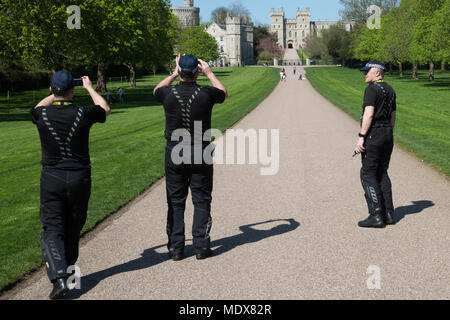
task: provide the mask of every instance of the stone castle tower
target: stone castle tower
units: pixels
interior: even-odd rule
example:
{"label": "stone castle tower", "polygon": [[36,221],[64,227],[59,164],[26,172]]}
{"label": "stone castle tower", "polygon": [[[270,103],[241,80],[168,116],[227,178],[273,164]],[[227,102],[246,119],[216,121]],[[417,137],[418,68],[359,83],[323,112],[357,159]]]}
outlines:
{"label": "stone castle tower", "polygon": [[302,47],[304,44],[311,31],[311,26],[310,21],[311,13],[309,8],[303,11],[298,8],[296,12],[296,19],[286,19],[283,8],[279,10],[271,9],[270,15],[271,19],[271,24],[270,31],[278,34],[278,43],[285,48],[293,48],[297,49]]}
{"label": "stone castle tower", "polygon": [[231,65],[238,65],[238,63],[241,63],[241,19],[238,17],[227,16],[226,21],[226,30],[227,46],[229,50],[229,61]]}
{"label": "stone castle tower", "polygon": [[179,20],[181,24],[185,27],[194,27],[199,25],[200,23],[200,8],[196,7],[194,7],[194,0],[184,0],[184,6],[182,7],[172,7],[170,8],[172,12]]}
{"label": "stone castle tower", "polygon": [[[309,7],[302,11],[298,8],[296,12],[296,19],[289,19],[285,18],[285,14],[283,8],[276,10],[272,8],[270,12],[271,23],[270,32],[278,34],[278,43],[284,48],[290,48],[299,49],[304,46],[308,37],[312,34],[320,35],[321,31],[329,28],[333,25],[339,23],[336,21],[316,21],[318,22],[311,21],[311,13]],[[353,23],[351,22],[343,22],[347,31],[351,30]]]}

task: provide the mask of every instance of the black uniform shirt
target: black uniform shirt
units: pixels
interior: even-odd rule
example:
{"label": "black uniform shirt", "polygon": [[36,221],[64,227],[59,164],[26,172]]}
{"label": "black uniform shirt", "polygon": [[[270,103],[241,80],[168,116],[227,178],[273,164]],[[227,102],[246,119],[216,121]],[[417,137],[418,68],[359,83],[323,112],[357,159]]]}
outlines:
{"label": "black uniform shirt", "polygon": [[105,123],[106,117],[106,111],[98,105],[94,106],[80,107],[71,104],[65,105],[52,105],[48,107],[39,107],[31,109],[32,121],[37,126],[40,136],[42,152],[42,159],[41,163],[44,165],[56,165],[62,161],[68,159],[83,166],[90,166],[89,145],[89,134],[91,126],[97,122]]}
{"label": "black uniform shirt", "polygon": [[[202,136],[211,126],[211,115],[214,104],[219,103],[223,103],[225,99],[225,92],[214,87],[208,86],[200,87],[196,82],[181,82],[174,86],[164,86],[155,91],[156,100],[163,103],[166,117],[165,139],[171,140],[173,131],[182,128],[188,130],[193,136],[194,132],[194,121],[201,121],[202,127]],[[190,140],[194,143],[194,137]]]}
{"label": "black uniform shirt", "polygon": [[363,108],[363,115],[365,106],[373,106],[375,107],[373,120],[371,125],[390,123],[392,111],[396,111],[397,106],[396,103],[396,95],[394,90],[390,85],[383,81],[377,81],[369,84],[369,85],[365,90]]}

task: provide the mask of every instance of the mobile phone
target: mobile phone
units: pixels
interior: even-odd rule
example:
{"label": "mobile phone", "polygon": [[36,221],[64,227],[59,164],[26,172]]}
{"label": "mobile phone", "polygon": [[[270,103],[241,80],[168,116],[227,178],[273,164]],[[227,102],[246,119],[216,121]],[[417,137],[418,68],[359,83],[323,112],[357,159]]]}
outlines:
{"label": "mobile phone", "polygon": [[73,79],[73,84],[76,88],[77,87],[83,86],[83,80],[80,78],[75,78],[77,79]]}

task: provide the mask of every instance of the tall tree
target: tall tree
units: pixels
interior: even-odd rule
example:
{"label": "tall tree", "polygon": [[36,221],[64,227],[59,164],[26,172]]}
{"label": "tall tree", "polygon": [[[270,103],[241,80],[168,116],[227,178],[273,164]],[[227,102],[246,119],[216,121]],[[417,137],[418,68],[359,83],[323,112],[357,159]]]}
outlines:
{"label": "tall tree", "polygon": [[184,54],[191,54],[205,61],[216,61],[219,57],[219,51],[218,46],[216,40],[205,31],[204,24],[199,26],[190,28],[184,30],[181,35],[178,45],[176,49],[177,53]]}
{"label": "tall tree", "polygon": [[377,5],[382,9],[384,13],[387,13],[397,6],[401,2],[398,0],[340,0],[341,5],[345,8],[339,11],[339,12],[343,20],[351,21],[355,21],[360,23],[364,23],[371,14],[367,12],[368,8],[372,5]]}
{"label": "tall tree", "polygon": [[383,18],[384,19],[383,28],[383,51],[386,61],[398,64],[400,77],[403,77],[403,63],[408,62],[410,48],[413,37],[413,29],[405,26],[414,26],[414,21],[408,6],[400,6],[402,7],[396,8]]}
{"label": "tall tree", "polygon": [[134,20],[137,22],[132,30],[133,34],[130,38],[129,46],[122,47],[120,55],[124,64],[130,69],[130,77],[131,87],[136,87],[136,81],[135,68],[139,61],[155,69],[169,62],[173,56],[173,48],[175,35],[176,21],[170,10],[169,0],[135,0],[128,3],[132,4]]}
{"label": "tall tree", "polygon": [[431,23],[431,41],[436,44],[437,50],[437,56],[441,62],[441,69],[445,70],[446,61],[447,63],[450,58],[450,0],[445,0],[445,1],[441,8],[434,13]]}
{"label": "tall tree", "polygon": [[434,14],[440,10],[446,0],[421,0],[413,2],[411,9],[412,14],[416,20],[414,27],[414,35],[410,51],[410,55],[413,60],[429,64],[429,75],[428,77],[430,81],[434,81],[434,72],[435,62],[440,60],[439,42],[433,35],[433,30]]}
{"label": "tall tree", "polygon": [[230,12],[230,10],[225,7],[221,6],[223,7],[219,7],[212,11],[211,16],[211,21],[221,25],[225,25],[226,23],[226,18],[227,16]]}

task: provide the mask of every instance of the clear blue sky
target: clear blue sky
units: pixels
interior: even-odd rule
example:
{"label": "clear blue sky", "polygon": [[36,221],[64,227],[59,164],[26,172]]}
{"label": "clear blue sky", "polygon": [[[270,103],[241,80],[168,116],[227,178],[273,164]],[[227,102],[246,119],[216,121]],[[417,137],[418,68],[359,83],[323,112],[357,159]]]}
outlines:
{"label": "clear blue sky", "polygon": [[[303,10],[307,7],[309,7],[311,11],[311,20],[314,21],[325,20],[336,21],[340,19],[339,12],[342,8],[338,0],[240,0],[241,4],[250,12],[252,21],[258,24],[270,24],[270,10],[272,7],[276,9],[283,7],[286,18],[295,18],[296,11],[297,7]],[[201,23],[210,21],[211,12],[218,7],[222,6],[227,7],[236,2],[239,2],[239,0],[194,0],[194,6],[200,8]],[[184,0],[171,0],[172,6],[184,6]]]}

